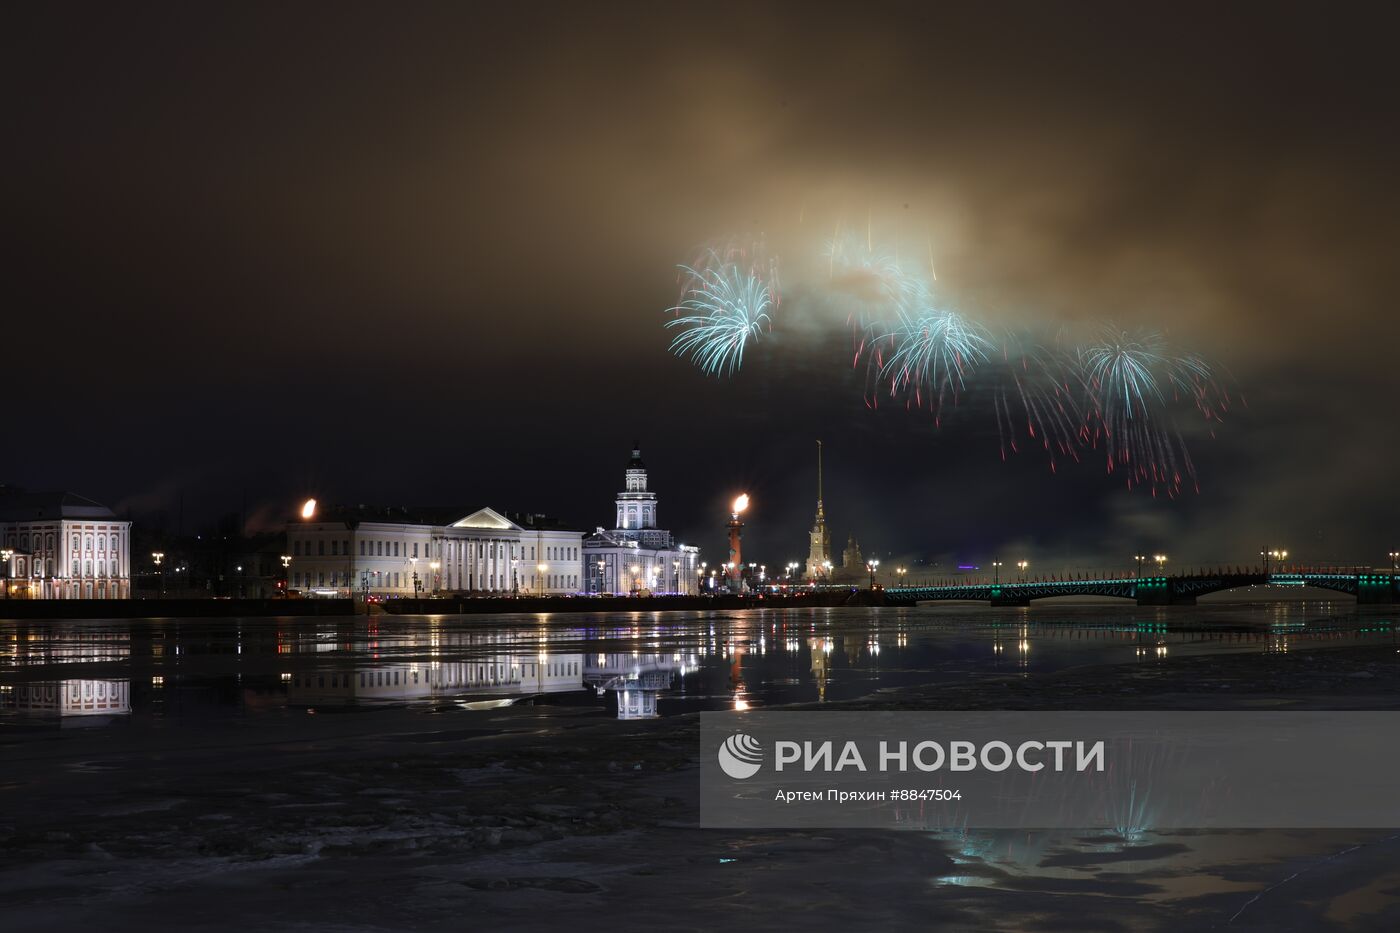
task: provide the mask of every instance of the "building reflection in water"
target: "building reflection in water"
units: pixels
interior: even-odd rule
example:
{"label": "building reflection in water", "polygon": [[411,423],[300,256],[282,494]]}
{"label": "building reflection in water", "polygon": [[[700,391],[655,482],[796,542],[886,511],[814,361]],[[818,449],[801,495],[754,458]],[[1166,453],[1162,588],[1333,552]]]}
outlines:
{"label": "building reflection in water", "polygon": [[[48,678],[0,684],[0,713],[48,723],[62,727],[101,725],[131,713],[130,680],[114,678]],[[19,626],[6,634],[0,654],[0,667],[11,666],[17,670],[49,665],[87,664],[126,661],[130,656],[130,638],[125,631],[95,630],[80,625],[60,624],[55,626]]]}
{"label": "building reflection in water", "polygon": [[129,680],[105,680],[71,679],[72,680],[28,682],[0,687],[0,711],[20,716],[54,720],[61,727],[105,724],[112,717],[129,715],[131,711]]}
{"label": "building reflection in water", "polygon": [[817,687],[818,697],[818,702],[825,702],[827,685],[830,678],[831,668],[830,654],[833,648],[833,640],[829,637],[822,638],[812,637],[808,641],[811,658],[811,665],[810,670]]}
{"label": "building reflection in water", "polygon": [[739,710],[783,703],[843,700],[886,689],[956,681],[983,671],[1041,672],[1137,657],[1143,664],[1216,651],[1290,652],[1340,641],[1396,643],[1394,617],[1291,606],[1284,610],[1234,610],[1227,628],[1212,610],[1157,613],[1088,609],[1038,617],[937,612],[900,614],[820,613],[707,615],[691,618],[599,613],[567,617],[274,619],[159,619],[122,622],[25,621],[0,623],[0,716],[33,724],[88,724],[150,718],[210,719],[298,707],[362,707],[419,702],[473,709],[533,700],[559,705],[603,707],[623,720],[702,710]]}
{"label": "building reflection in water", "polygon": [[584,683],[595,690],[600,696],[610,691],[616,693],[618,706],[617,715],[620,720],[658,717],[657,705],[659,694],[671,688],[676,679],[697,666],[697,659],[691,658],[688,663],[681,655],[644,654],[622,652],[590,656],[592,662],[585,665]]}
{"label": "building reflection in water", "polygon": [[658,696],[673,686],[678,676],[697,665],[692,656],[688,663],[683,655],[625,653],[593,654],[548,651],[548,642],[522,633],[445,633],[433,630],[399,641],[395,647],[402,660],[350,655],[343,667],[286,673],[281,678],[286,685],[288,702],[294,705],[321,706],[431,701],[452,702],[469,709],[503,706],[522,699],[594,689],[599,696],[616,693],[619,719],[657,717]]}

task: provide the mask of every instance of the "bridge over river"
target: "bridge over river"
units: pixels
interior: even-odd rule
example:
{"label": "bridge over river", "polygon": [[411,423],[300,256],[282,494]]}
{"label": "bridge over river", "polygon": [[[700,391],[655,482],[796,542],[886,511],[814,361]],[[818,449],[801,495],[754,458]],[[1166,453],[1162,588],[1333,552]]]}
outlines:
{"label": "bridge over river", "polygon": [[1115,579],[1072,579],[1024,582],[1008,582],[888,587],[882,592],[886,605],[942,600],[983,601],[995,606],[1026,606],[1034,599],[1070,596],[1101,596],[1134,600],[1139,605],[1194,605],[1199,596],[1239,588],[1267,585],[1326,589],[1355,596],[1359,604],[1400,604],[1400,577],[1393,573],[1222,572],[1175,576],[1151,576]]}

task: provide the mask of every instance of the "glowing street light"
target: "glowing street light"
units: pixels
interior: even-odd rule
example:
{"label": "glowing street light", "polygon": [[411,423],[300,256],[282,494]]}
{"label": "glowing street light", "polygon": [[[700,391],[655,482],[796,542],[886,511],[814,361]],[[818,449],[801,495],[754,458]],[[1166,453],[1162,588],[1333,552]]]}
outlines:
{"label": "glowing street light", "polygon": [[0,562],[3,562],[5,569],[5,598],[8,599],[10,595],[10,581],[11,577],[10,572],[10,563],[14,555],[15,551],[9,548],[0,549]]}
{"label": "glowing street light", "polygon": [[1143,562],[1147,559],[1145,555],[1138,554],[1134,558],[1137,563],[1136,577],[1140,579],[1142,576],[1142,570]]}
{"label": "glowing street light", "polygon": [[872,591],[875,587],[875,575],[880,563],[879,559],[872,559],[867,562],[867,568],[870,574],[870,584]]}
{"label": "glowing street light", "polygon": [[1002,565],[1002,561],[993,561],[992,564],[994,572],[994,585],[999,585],[999,569]]}
{"label": "glowing street light", "polygon": [[[161,569],[162,562],[165,556],[164,552],[152,552],[152,556],[161,585],[161,591],[162,597],[165,593],[165,582],[163,572]],[[283,558],[284,562],[284,569],[290,558]]]}
{"label": "glowing street light", "polygon": [[1391,551],[1388,555],[1392,564],[1392,574],[1396,574],[1398,569],[1400,571],[1400,551]]}
{"label": "glowing street light", "polygon": [[300,513],[302,518],[308,520],[315,516],[317,507],[317,500],[314,498],[308,498],[301,507]]}
{"label": "glowing street light", "polygon": [[904,585],[906,576],[908,571],[906,567],[901,566],[896,568],[895,572],[900,586]]}
{"label": "glowing street light", "polygon": [[1162,575],[1164,566],[1168,559],[1167,555],[1161,554],[1156,554],[1153,559],[1157,565],[1158,574]]}
{"label": "glowing street light", "polygon": [[1025,582],[1026,571],[1028,567],[1028,561],[1024,560],[1017,561],[1017,566],[1020,573],[1020,578],[1021,582]]}
{"label": "glowing street light", "polygon": [[1272,549],[1266,548],[1260,552],[1264,565],[1264,571],[1266,578],[1269,573],[1269,567],[1271,559],[1277,565],[1287,558],[1289,552],[1285,549]]}

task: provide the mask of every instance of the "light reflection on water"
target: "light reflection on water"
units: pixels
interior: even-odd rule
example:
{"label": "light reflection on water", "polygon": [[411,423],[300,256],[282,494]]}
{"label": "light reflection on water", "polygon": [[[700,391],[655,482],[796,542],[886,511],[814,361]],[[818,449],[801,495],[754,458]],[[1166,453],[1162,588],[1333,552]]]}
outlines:
{"label": "light reflection on water", "polygon": [[492,616],[390,616],[314,619],[51,621],[0,623],[0,722],[55,720],[66,726],[127,716],[190,717],[241,715],[291,708],[352,709],[388,704],[447,704],[476,708],[527,698],[540,703],[599,706],[628,717],[852,699],[886,688],[946,682],[989,673],[1042,672],[1089,664],[1155,663],[1170,657],[1217,652],[1278,652],[1342,643],[1388,642],[1396,638],[1392,618],[1340,604],[1176,608],[1060,607],[1028,611],[957,607]]}

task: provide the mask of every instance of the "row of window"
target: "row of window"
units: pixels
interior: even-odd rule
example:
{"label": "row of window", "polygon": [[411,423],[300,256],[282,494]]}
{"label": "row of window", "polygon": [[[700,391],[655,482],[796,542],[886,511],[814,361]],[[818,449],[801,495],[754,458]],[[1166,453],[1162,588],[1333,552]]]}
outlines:
{"label": "row of window", "polygon": [[[95,539],[91,533],[84,537],[75,533],[72,537],[72,551],[76,553],[84,550],[84,540],[86,545],[85,550],[89,552],[95,550],[100,553],[110,552],[115,557],[121,552],[118,535],[97,535]],[[7,535],[7,546],[28,551],[31,546],[31,536],[27,533],[17,534],[12,532]],[[35,533],[32,539],[33,549],[52,551],[55,547],[55,536],[52,532],[45,535]]]}
{"label": "row of window", "polygon": [[[359,556],[402,557],[420,558],[420,542],[404,544],[402,556],[400,550],[400,541],[360,540],[358,548]],[[293,542],[293,556],[328,556],[326,539],[315,541],[315,555],[312,554],[312,541],[303,542],[299,540]],[[329,543],[329,556],[351,556],[351,544],[349,540],[332,539]],[[428,556],[428,547],[424,544],[421,557]]]}
{"label": "row of window", "polygon": [[[293,572],[293,587],[331,587],[352,586],[355,582],[349,572],[332,571],[328,576],[325,572]],[[371,588],[399,588],[402,581],[406,583],[409,575],[401,575],[397,572],[369,572],[368,577]]]}
{"label": "row of window", "polygon": [[[83,561],[73,560],[71,567],[71,577],[121,577],[120,562],[116,560],[104,561]],[[56,564],[54,559],[15,557],[14,576],[20,578],[32,575],[34,578],[51,577],[56,576]]]}
{"label": "row of window", "polygon": [[[400,542],[380,540],[359,540],[358,553],[360,557],[428,557],[430,548],[424,544],[420,555],[420,542],[404,543],[401,551]],[[350,540],[330,539],[328,555],[326,539],[315,541],[315,554],[312,541],[293,540],[293,556],[351,556]],[[503,542],[489,542],[480,541],[475,543],[476,558],[495,557],[504,559],[507,555],[507,544]],[[579,560],[579,547],[550,546],[546,548],[548,560]],[[452,558],[460,558],[470,551],[472,542],[448,542]],[[510,559],[517,559],[516,549],[512,544],[509,549]],[[531,546],[528,560],[535,560],[535,548]]]}

